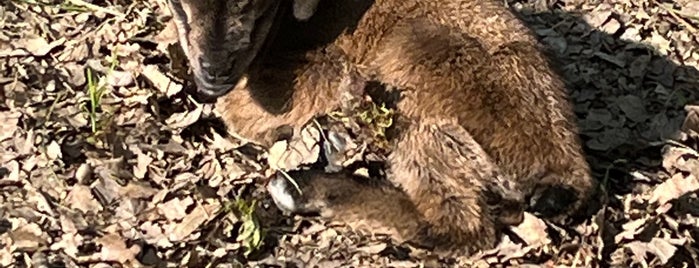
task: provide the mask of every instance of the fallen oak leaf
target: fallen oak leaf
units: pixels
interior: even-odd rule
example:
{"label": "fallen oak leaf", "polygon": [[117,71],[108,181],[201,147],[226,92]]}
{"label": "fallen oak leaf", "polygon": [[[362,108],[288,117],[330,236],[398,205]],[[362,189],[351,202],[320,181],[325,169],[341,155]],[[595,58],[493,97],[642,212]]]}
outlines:
{"label": "fallen oak leaf", "polygon": [[632,253],[638,260],[642,260],[646,259],[646,254],[650,253],[656,256],[660,260],[661,264],[666,264],[670,258],[674,255],[678,248],[665,240],[660,238],[655,237],[649,242],[634,241],[628,244],[624,245],[625,248],[629,249]]}
{"label": "fallen oak leaf", "polygon": [[140,245],[134,243],[131,247],[127,247],[127,245],[123,238],[117,233],[106,233],[105,235],[96,239],[96,242],[100,244],[101,248],[100,252],[93,254],[93,256],[102,261],[112,261],[124,264],[128,263],[135,264],[139,263],[136,258],[137,254],[141,251]]}
{"label": "fallen oak leaf", "polygon": [[176,94],[180,92],[183,88],[183,86],[179,84],[174,82],[158,69],[157,65],[146,65],[143,69],[141,73],[153,86],[168,97],[171,97]]}
{"label": "fallen oak leaf", "polygon": [[179,113],[174,114],[165,121],[167,125],[173,128],[178,129],[185,128],[193,124],[198,121],[201,117],[203,110],[201,106],[197,106],[194,111],[187,111]]}
{"label": "fallen oak leaf", "polygon": [[169,235],[168,236],[169,240],[173,242],[177,242],[181,241],[190,235],[198,228],[203,224],[211,219],[221,209],[221,205],[217,203],[214,204],[198,205],[178,224],[170,225],[171,230],[167,230]]}
{"label": "fallen oak leaf", "polygon": [[168,220],[173,221],[182,219],[186,217],[187,213],[186,211],[188,207],[194,203],[194,201],[191,197],[187,197],[183,199],[175,198],[166,202],[157,205],[158,211]]}
{"label": "fallen oak leaf", "polygon": [[31,55],[33,56],[42,57],[49,53],[53,49],[65,43],[66,39],[62,38],[56,40],[50,43],[40,36],[33,34],[31,34],[19,40],[15,49],[7,49],[3,51],[0,51],[0,57],[14,57],[27,56]]}
{"label": "fallen oak leaf", "polygon": [[684,177],[681,173],[677,173],[671,178],[657,186],[653,191],[650,199],[648,203],[653,203],[657,202],[659,205],[663,205],[670,201],[678,198],[687,193],[695,191],[699,189],[699,182],[693,174],[688,175],[690,176]]}
{"label": "fallen oak leaf", "polygon": [[304,164],[308,164],[315,163],[318,159],[320,155],[320,132],[316,127],[308,126],[301,131],[300,137],[295,136],[288,142],[284,140],[274,143],[270,148],[268,154],[268,162],[273,170],[293,170]]}
{"label": "fallen oak leaf", "polygon": [[547,244],[551,242],[550,238],[548,237],[546,224],[540,219],[530,213],[526,212],[524,214],[524,220],[519,225],[510,227],[510,229],[528,245],[531,246],[539,246]]}
{"label": "fallen oak leaf", "polygon": [[70,208],[79,210],[83,213],[98,212],[102,210],[102,206],[92,195],[90,187],[78,184],[74,186],[70,191],[66,197],[65,201],[68,203]]}

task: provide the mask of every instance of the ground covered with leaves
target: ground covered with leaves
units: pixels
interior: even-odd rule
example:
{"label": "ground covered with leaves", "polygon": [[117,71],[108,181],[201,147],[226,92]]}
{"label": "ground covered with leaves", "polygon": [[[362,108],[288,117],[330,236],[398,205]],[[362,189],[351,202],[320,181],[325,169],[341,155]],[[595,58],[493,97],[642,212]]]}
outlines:
{"label": "ground covered with leaves", "polygon": [[[312,123],[300,137],[287,143],[278,143],[267,152],[225,133],[216,121],[213,106],[195,103],[183,92],[182,79],[186,75],[169,20],[166,1],[0,0],[0,213],[0,267],[228,267],[251,266],[305,267],[376,266],[406,267],[429,266],[505,266],[526,264],[540,266],[696,267],[699,256],[699,102],[699,0],[533,0],[507,1],[550,49],[569,84],[588,158],[603,186],[600,210],[589,218],[564,226],[548,223],[528,214],[524,223],[507,233],[498,247],[469,258],[441,261],[428,253],[394,243],[387,237],[309,218],[283,216],[269,200],[262,185],[275,169],[316,161],[321,153],[319,141],[325,134]],[[358,118],[365,120],[384,117],[387,111],[374,107]],[[342,144],[355,152],[366,149],[366,143],[347,141]],[[337,168],[347,164],[335,159],[326,168]],[[305,148],[292,157],[284,154],[291,148]]]}

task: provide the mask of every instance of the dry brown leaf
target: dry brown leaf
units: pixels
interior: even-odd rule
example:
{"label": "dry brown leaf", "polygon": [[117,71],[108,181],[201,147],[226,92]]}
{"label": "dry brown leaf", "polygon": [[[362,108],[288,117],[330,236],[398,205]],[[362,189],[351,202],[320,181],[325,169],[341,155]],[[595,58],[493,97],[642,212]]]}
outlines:
{"label": "dry brown leaf", "polygon": [[198,205],[183,219],[181,223],[169,226],[168,230],[168,238],[173,242],[178,242],[183,240],[190,235],[205,222],[209,221],[214,215],[221,207],[220,204],[209,204],[205,205]]}
{"label": "dry brown leaf", "polygon": [[539,246],[544,245],[550,243],[550,239],[548,236],[546,224],[540,219],[530,213],[526,212],[524,215],[524,219],[522,223],[516,226],[512,226],[510,229],[519,237],[523,240],[530,246]]}
{"label": "dry brown leaf", "polygon": [[40,57],[45,55],[58,46],[62,45],[66,41],[65,38],[61,38],[54,41],[50,43],[45,39],[40,36],[36,35],[29,35],[24,38],[20,39],[18,43],[16,43],[16,49],[12,51],[4,51],[0,52],[0,57],[7,56],[22,56],[31,55]]}
{"label": "dry brown leaf", "polygon": [[158,225],[151,222],[145,222],[140,226],[140,230],[144,233],[143,237],[147,243],[160,247],[166,248],[170,248],[173,244],[169,240],[163,229]]}
{"label": "dry brown leaf", "polygon": [[80,165],[75,173],[75,179],[80,183],[86,183],[89,178],[91,178],[92,174],[92,166],[86,163],[84,163]]}
{"label": "dry brown leaf", "polygon": [[20,176],[19,178],[20,171],[20,167],[18,162],[13,160],[8,163],[4,164],[3,163],[3,167],[8,169],[9,170],[9,174],[4,178],[0,179],[0,184],[5,183],[9,185],[11,185],[15,183],[20,182]]}
{"label": "dry brown leaf", "polygon": [[684,109],[687,113],[687,114],[681,128],[684,131],[695,131],[693,132],[699,133],[699,105],[688,105],[684,107]]}
{"label": "dry brown leaf", "polygon": [[114,70],[110,72],[109,72],[106,78],[107,80],[107,84],[108,84],[113,87],[124,87],[128,86],[133,85],[134,81],[134,78],[131,73],[122,71]]}
{"label": "dry brown leaf", "polygon": [[655,237],[648,243],[639,241],[634,241],[628,244],[624,245],[624,247],[630,250],[635,256],[639,260],[646,260],[646,254],[650,253],[656,256],[660,260],[660,264],[666,264],[669,259],[674,255],[677,249],[676,247],[663,239]]}
{"label": "dry brown leaf", "polygon": [[182,219],[188,215],[187,211],[188,207],[192,205],[194,201],[191,197],[187,197],[183,199],[176,198],[164,203],[158,205],[157,207],[160,213],[164,216],[170,221],[177,221]]}
{"label": "dry brown leaf", "polygon": [[639,234],[643,229],[642,227],[647,223],[648,219],[646,218],[641,218],[622,224],[623,231],[616,235],[614,239],[615,239],[616,244],[624,240],[633,240],[637,234]]}
{"label": "dry brown leaf", "polygon": [[99,253],[95,253],[93,256],[102,261],[123,263],[124,264],[138,264],[136,257],[139,253],[141,249],[138,244],[133,244],[129,248],[123,238],[117,233],[108,233],[98,238],[97,237],[96,242],[101,245],[101,249]]}
{"label": "dry brown leaf", "polygon": [[658,186],[653,190],[652,195],[649,201],[651,203],[657,202],[660,206],[672,200],[674,200],[687,193],[692,192],[699,190],[699,182],[695,176],[691,174],[685,178],[682,174],[678,173],[674,175],[673,174],[672,178],[664,182]]}
{"label": "dry brown leaf", "polygon": [[14,258],[10,249],[10,247],[4,247],[0,248],[0,266],[9,267],[14,263]]}
{"label": "dry brown leaf", "polygon": [[13,137],[15,132],[18,128],[18,124],[21,113],[14,111],[2,111],[0,114],[0,122],[3,122],[3,126],[0,130],[0,142]]}
{"label": "dry brown leaf", "polygon": [[387,244],[385,243],[376,243],[376,244],[364,246],[357,249],[359,251],[368,254],[377,254],[381,252],[387,248]]}
{"label": "dry brown leaf", "polygon": [[154,159],[149,156],[148,155],[143,153],[140,149],[135,152],[137,154],[136,161],[136,165],[133,166],[133,172],[135,177],[139,179],[143,179],[145,176],[148,170],[148,166],[152,163]]}
{"label": "dry brown leaf", "polygon": [[617,104],[627,117],[632,120],[636,122],[642,122],[648,119],[648,113],[645,108],[645,106],[642,99],[637,96],[633,95],[627,95],[617,99]]}
{"label": "dry brown leaf", "polygon": [[74,186],[67,195],[64,202],[68,203],[70,208],[76,209],[84,213],[93,213],[98,212],[102,210],[102,206],[92,195],[90,187],[78,184]]}
{"label": "dry brown leaf", "polygon": [[198,121],[201,117],[203,110],[201,106],[198,106],[195,110],[191,111],[187,111],[179,113],[174,114],[165,121],[169,126],[175,129],[185,128],[193,124]]}
{"label": "dry brown leaf", "polygon": [[314,163],[318,160],[320,152],[320,131],[316,128],[312,126],[307,126],[301,132],[300,137],[294,136],[287,145],[287,141],[279,141],[272,145],[269,151],[268,159],[270,166],[273,170],[293,170],[302,165]]}
{"label": "dry brown leaf", "polygon": [[52,250],[61,250],[73,258],[77,258],[80,252],[79,248],[83,243],[83,239],[82,235],[75,233],[65,233],[61,235],[60,240],[53,244],[51,247]]}
{"label": "dry brown leaf", "polygon": [[31,222],[20,226],[16,229],[10,232],[9,236],[12,240],[11,247],[16,250],[25,251],[33,251],[37,250],[41,247],[48,245],[49,241],[49,237],[41,228],[38,224]]}
{"label": "dry brown leaf", "polygon": [[62,158],[62,153],[60,145],[55,141],[52,141],[46,148],[47,157],[51,160],[55,160],[61,158]]}
{"label": "dry brown leaf", "polygon": [[183,88],[183,86],[174,82],[161,72],[156,65],[145,65],[141,73],[153,86],[166,96],[170,97],[180,92]]}

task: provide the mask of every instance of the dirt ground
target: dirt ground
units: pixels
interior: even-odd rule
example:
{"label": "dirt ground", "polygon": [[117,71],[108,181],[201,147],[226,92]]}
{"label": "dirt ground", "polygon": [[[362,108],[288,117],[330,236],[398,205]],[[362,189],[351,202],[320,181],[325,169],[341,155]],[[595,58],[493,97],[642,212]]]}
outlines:
{"label": "dirt ground", "polygon": [[[187,71],[174,43],[166,1],[80,0],[0,0],[0,197],[0,267],[392,267],[497,267],[501,266],[558,267],[696,267],[699,257],[699,105],[699,0],[507,0],[551,51],[569,83],[588,159],[603,187],[602,208],[591,217],[565,226],[554,225],[527,214],[526,221],[506,234],[497,248],[469,257],[446,260],[416,249],[394,243],[387,237],[308,217],[285,217],[272,205],[262,186],[278,164],[284,143],[267,152],[225,133],[210,106],[198,104],[184,93],[182,83]],[[311,127],[298,142],[310,148],[294,161],[312,163],[319,158],[317,129]]]}

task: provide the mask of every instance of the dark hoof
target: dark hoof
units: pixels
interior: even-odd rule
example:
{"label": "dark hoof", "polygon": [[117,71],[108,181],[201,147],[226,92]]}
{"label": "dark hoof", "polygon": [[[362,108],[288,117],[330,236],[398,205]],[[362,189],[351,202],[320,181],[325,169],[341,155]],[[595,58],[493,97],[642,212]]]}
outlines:
{"label": "dark hoof", "polygon": [[565,187],[541,185],[535,189],[530,201],[530,210],[533,211],[535,215],[546,218],[550,218],[564,214],[574,205],[577,200],[577,193],[573,190]]}

